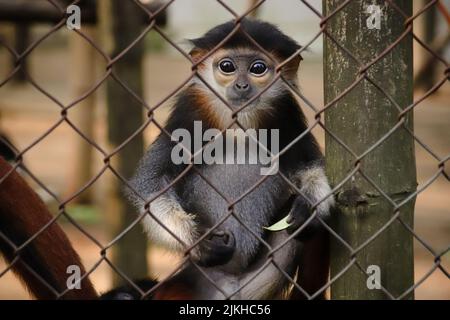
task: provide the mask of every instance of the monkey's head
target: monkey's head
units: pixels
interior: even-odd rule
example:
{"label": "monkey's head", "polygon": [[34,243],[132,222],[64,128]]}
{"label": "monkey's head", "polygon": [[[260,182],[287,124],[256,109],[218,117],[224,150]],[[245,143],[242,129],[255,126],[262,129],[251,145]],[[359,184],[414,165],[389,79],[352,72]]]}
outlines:
{"label": "monkey's head", "polygon": [[[274,25],[256,20],[243,19],[238,30],[212,54],[205,59],[204,57],[232,33],[236,23],[231,21],[218,26],[207,32],[203,37],[191,40],[193,47],[190,54],[194,61],[201,61],[198,67],[198,73],[221,97],[227,101],[228,107],[198,77],[194,81],[195,87],[207,101],[202,101],[201,106],[209,108],[208,114],[223,125],[231,121],[231,113],[245,104],[251,99],[258,95],[254,100],[238,113],[238,119],[241,124],[248,127],[257,127],[259,120],[263,114],[270,114],[273,110],[273,101],[288,92],[288,86],[280,79],[276,79],[277,73],[277,67],[287,59],[292,58],[279,71],[285,80],[290,82],[292,86],[297,87],[297,70],[302,57],[294,54],[301,48],[295,41],[283,33]],[[258,45],[248,38],[251,37]]]}

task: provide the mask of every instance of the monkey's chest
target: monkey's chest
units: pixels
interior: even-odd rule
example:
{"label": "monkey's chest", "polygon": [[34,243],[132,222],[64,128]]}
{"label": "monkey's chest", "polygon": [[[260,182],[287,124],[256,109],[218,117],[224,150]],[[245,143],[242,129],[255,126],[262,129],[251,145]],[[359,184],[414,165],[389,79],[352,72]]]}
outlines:
{"label": "monkey's chest", "polygon": [[290,191],[288,186],[278,175],[268,176],[261,175],[259,166],[255,165],[211,165],[198,167],[202,176],[192,170],[177,185],[181,205],[187,212],[195,214],[200,224],[208,228],[221,221],[220,229],[229,232],[234,235],[236,247],[231,261],[220,267],[222,271],[232,273],[240,272],[248,267],[260,250],[261,243],[254,235],[265,238],[268,232],[263,228],[269,226],[274,222],[278,220],[282,214],[281,209],[290,196]]}
{"label": "monkey's chest", "polygon": [[[267,176],[261,175],[261,167],[257,165],[242,164],[224,165],[217,164],[198,167],[202,177],[192,169],[180,185],[181,202],[183,207],[189,212],[196,213],[209,217],[216,222],[229,212],[228,208],[245,223],[257,231],[271,222],[290,195],[288,185],[277,175]],[[237,220],[231,217],[224,224],[236,224]]]}

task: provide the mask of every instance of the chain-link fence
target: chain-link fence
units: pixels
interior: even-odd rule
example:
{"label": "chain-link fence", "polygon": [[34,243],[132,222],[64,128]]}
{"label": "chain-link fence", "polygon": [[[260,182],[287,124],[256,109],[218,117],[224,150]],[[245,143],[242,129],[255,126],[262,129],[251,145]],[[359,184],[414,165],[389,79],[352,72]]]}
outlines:
{"label": "chain-link fence", "polygon": [[[421,39],[413,31],[414,22],[432,10],[448,24],[444,33],[448,33],[450,14],[443,1],[430,1],[411,14],[411,1],[377,1],[370,12],[360,12],[368,3],[357,4],[353,1],[324,1],[323,13],[311,1],[299,1],[302,10],[309,9],[317,18],[318,32],[296,52],[282,63],[241,28],[242,21],[265,5],[265,0],[252,2],[248,10],[239,15],[226,1],[216,0],[217,4],[232,16],[234,28],[218,45],[199,60],[195,60],[155,21],[179,2],[174,0],[151,7],[139,1],[130,1],[134,9],[126,13],[140,11],[145,21],[137,34],[126,35],[131,41],[111,54],[93,37],[82,28],[66,31],[78,34],[102,59],[106,67],[99,79],[72,101],[65,103],[48,91],[24,66],[32,53],[49,37],[66,27],[70,16],[65,6],[80,5],[79,1],[68,3],[48,0],[57,13],[57,21],[48,31],[19,52],[7,41],[1,39],[1,45],[14,61],[14,66],[7,76],[0,80],[0,88],[6,86],[21,72],[25,72],[25,81],[52,101],[52,105],[59,110],[58,119],[24,148],[17,148],[3,138],[3,143],[12,149],[12,169],[0,178],[1,184],[15,171],[19,171],[48,195],[58,204],[54,218],[31,237],[20,243],[14,243],[1,229],[0,238],[14,248],[15,257],[0,273],[0,280],[20,262],[22,252],[52,224],[64,217],[96,246],[99,256],[97,260],[82,277],[88,277],[96,271],[99,265],[106,262],[121,280],[146,298],[151,296],[164,284],[165,280],[148,290],[143,290],[125,270],[115,264],[108,254],[147,214],[159,221],[150,209],[150,204],[165,193],[189,172],[194,172],[227,202],[228,212],[206,233],[198,238],[193,245],[186,248],[187,253],[206,238],[227,219],[235,219],[267,249],[267,260],[242,287],[246,286],[269,266],[274,267],[291,283],[292,290],[312,299],[320,296],[331,287],[340,293],[331,295],[337,298],[358,298],[349,282],[374,277],[368,268],[372,264],[366,256],[373,254],[382,260],[381,270],[397,259],[389,260],[392,255],[401,256],[405,264],[392,269],[375,282],[379,294],[377,298],[400,299],[407,298],[434,273],[442,273],[448,286],[449,272],[445,265],[450,246],[437,250],[422,236],[416,232],[411,220],[415,199],[438,179],[445,178],[448,185],[450,178],[446,166],[450,158],[450,154],[439,155],[413,130],[411,114],[425,101],[449,82],[448,43],[440,47]],[[149,199],[138,195],[145,204],[143,212],[134,216],[121,231],[105,244],[100,241],[84,226],[67,212],[67,207],[88,190],[106,173],[112,174],[127,192],[138,193],[128,181],[130,172],[114,164],[116,156],[152,124],[170,139],[171,133],[166,130],[163,123],[155,118],[155,112],[194,78],[198,79],[232,111],[232,121],[227,128],[236,127],[246,129],[239,121],[236,115],[266,92],[275,83],[280,81],[290,88],[305,110],[313,114],[307,130],[294,140],[293,145],[314,130],[326,135],[326,163],[333,190],[316,203],[311,203],[313,214],[299,230],[282,243],[274,247],[267,242],[267,238],[256,233],[234,210],[235,206],[268,179],[266,175],[237,199],[229,199],[193,165],[189,165],[181,174]],[[262,52],[276,64],[275,75],[271,83],[236,111],[199,72],[199,67],[237,33],[243,34],[253,46]],[[36,173],[29,170],[23,159],[63,124],[68,125],[90,148],[101,154],[103,165],[81,188],[64,198],[54,193]],[[116,67],[124,57],[135,54],[135,50],[150,32],[158,34],[165,43],[184,57],[191,65],[190,75],[158,102],[151,105],[127,81]],[[112,152],[95,141],[71,117],[72,111],[108,81],[124,92],[131,104],[141,105],[145,112],[145,120],[125,138],[119,134]],[[331,237],[331,276],[325,285],[315,292],[307,292],[296,280],[296,276],[287,272],[274,261],[274,255],[314,221],[319,221]],[[403,168],[414,164],[414,145],[423,149],[434,160],[434,174],[415,189],[409,189],[398,195],[395,187],[386,189],[371,173],[380,169],[372,167],[368,175],[365,164],[369,158],[400,132],[403,138],[399,141],[412,147],[409,161],[402,169],[394,168],[404,174]],[[352,109],[348,108],[352,94],[362,95],[361,85],[369,87],[366,92],[376,92],[377,101],[384,101],[385,111],[398,119],[387,131],[369,132],[371,142],[362,149],[352,144],[339,124],[346,123],[343,116],[351,116]],[[306,52],[323,37],[326,53],[323,67],[327,75],[325,86],[326,97],[324,105],[317,105],[303,92],[292,86],[282,75],[283,68],[298,55]],[[412,41],[429,54],[428,66],[443,72],[435,75],[436,82],[425,77],[428,89],[411,103],[399,96],[412,96],[412,60],[407,60],[412,54]],[[352,28],[368,28],[356,24],[356,15],[364,16],[360,20],[373,19],[373,28],[390,36],[391,43],[382,42],[375,55],[369,57],[361,55],[365,48],[346,47],[351,41],[361,45],[358,39],[347,39],[357,34]],[[356,200],[347,198],[356,195],[348,193],[351,183],[359,179],[372,191],[372,196],[378,203],[385,202],[384,207],[376,209],[390,213],[388,220],[361,220],[347,217],[353,212],[375,215],[370,209],[372,201],[358,195]],[[411,256],[400,254],[411,249],[414,240],[429,253],[432,264],[425,274],[406,287],[409,280],[393,274],[397,270],[404,270],[405,275],[413,273]],[[184,262],[190,262],[198,273],[227,298],[235,298],[243,288],[231,293],[225,292],[186,254],[178,266],[168,275],[169,279],[184,267]],[[326,222],[315,213],[318,206],[332,196],[336,197],[339,212]],[[381,82],[377,69],[388,66],[387,58],[392,62],[403,64],[404,77],[396,71],[384,75],[399,77]],[[280,170],[276,175],[298,193],[303,192]],[[394,230],[400,238],[391,235],[377,246],[372,245],[390,231],[396,223],[401,227]],[[56,298],[62,298],[70,289],[60,291],[46,284]],[[161,222],[162,227],[181,243],[185,241]],[[338,222],[342,220],[349,224],[366,223],[365,227],[353,228]],[[101,6],[97,4],[97,24],[102,25]],[[34,273],[36,280],[45,283],[45,275]],[[402,145],[398,145],[398,159],[405,159],[400,153],[405,152]],[[388,123],[387,118],[368,119],[373,122]],[[344,293],[338,282],[344,278],[347,285]],[[381,248],[389,242],[398,243],[397,247]],[[337,165],[341,158],[346,160],[346,169]],[[332,64],[339,62],[338,57],[343,64],[338,71]],[[381,29],[376,28],[376,20],[381,17]],[[346,29],[339,21],[354,25]],[[403,29],[396,35],[395,23]],[[364,232],[355,238],[348,233]],[[366,108],[373,106],[368,100]],[[398,55],[395,50],[405,50]],[[408,178],[416,179],[412,173]],[[346,73],[346,68],[354,71]],[[448,136],[448,130],[442,133]],[[378,171],[383,174],[389,171]]]}

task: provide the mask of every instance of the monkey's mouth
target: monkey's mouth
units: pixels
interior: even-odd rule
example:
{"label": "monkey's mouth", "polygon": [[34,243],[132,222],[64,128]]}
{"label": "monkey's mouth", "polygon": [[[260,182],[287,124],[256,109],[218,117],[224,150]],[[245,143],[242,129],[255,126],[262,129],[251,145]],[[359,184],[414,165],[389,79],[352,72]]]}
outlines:
{"label": "monkey's mouth", "polygon": [[[242,109],[243,112],[255,106],[259,103],[259,97],[255,99],[249,98],[245,98],[239,97],[241,98],[229,98],[228,101],[230,105],[233,109],[238,109],[245,105],[246,105],[244,109]],[[248,103],[251,99],[252,101],[248,104]]]}

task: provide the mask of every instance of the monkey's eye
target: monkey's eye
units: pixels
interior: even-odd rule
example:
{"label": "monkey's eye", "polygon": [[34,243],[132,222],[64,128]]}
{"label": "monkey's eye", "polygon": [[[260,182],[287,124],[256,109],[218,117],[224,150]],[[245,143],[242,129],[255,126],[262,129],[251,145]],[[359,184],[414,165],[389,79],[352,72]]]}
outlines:
{"label": "monkey's eye", "polygon": [[257,76],[261,76],[266,73],[268,69],[267,65],[263,62],[262,61],[258,61],[254,63],[253,63],[249,71],[253,74]]}
{"label": "monkey's eye", "polygon": [[218,65],[219,68],[223,73],[230,74],[234,72],[235,72],[236,68],[232,61],[227,59],[223,59],[225,60],[220,61]]}

